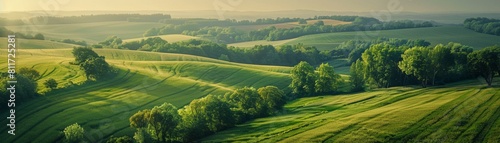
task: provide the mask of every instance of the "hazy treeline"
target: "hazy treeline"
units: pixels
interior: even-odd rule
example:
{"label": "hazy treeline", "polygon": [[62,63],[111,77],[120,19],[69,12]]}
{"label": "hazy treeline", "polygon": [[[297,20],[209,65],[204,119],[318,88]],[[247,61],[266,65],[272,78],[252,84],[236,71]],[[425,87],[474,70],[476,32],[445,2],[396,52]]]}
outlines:
{"label": "hazy treeline", "polygon": [[492,19],[481,17],[477,17],[479,18],[469,18],[464,21],[464,27],[473,30],[477,32],[489,34],[496,35],[500,36],[500,20],[498,19]]}
{"label": "hazy treeline", "polygon": [[[29,23],[40,24],[70,24],[85,23],[102,22],[117,21],[140,22],[159,22],[165,19],[171,19],[171,16],[167,14],[151,14],[147,15],[143,14],[101,14],[97,15],[92,15],[70,16],[39,16],[28,19]],[[13,20],[4,19],[0,19],[0,25],[13,25],[11,26],[19,25],[23,25],[26,23],[21,20],[17,19]]]}
{"label": "hazy treeline", "polygon": [[9,35],[14,35],[17,37],[15,38],[28,39],[32,39],[45,40],[45,36],[43,34],[37,33],[33,35],[29,34],[28,34],[17,32],[12,31],[4,27],[0,26],[0,37],[7,37]]}

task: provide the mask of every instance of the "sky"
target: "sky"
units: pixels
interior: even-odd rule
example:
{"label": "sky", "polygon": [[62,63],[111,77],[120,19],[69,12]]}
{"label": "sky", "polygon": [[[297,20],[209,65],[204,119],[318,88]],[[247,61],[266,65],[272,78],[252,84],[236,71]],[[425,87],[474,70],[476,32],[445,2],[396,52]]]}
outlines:
{"label": "sky", "polygon": [[386,10],[390,11],[394,10],[406,12],[500,12],[500,0],[0,0],[0,11],[4,12],[11,11],[31,11],[35,10],[56,11],[141,11],[145,10],[156,11],[179,11],[206,10],[243,11],[262,11],[303,10],[334,11],[349,12],[368,12]]}

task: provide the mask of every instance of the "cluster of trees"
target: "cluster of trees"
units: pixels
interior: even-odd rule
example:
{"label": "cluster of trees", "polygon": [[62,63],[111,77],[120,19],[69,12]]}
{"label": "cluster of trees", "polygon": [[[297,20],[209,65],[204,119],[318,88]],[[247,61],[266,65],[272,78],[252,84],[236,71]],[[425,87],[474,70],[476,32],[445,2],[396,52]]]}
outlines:
{"label": "cluster of trees", "polygon": [[33,34],[35,35],[21,33],[19,32],[15,32],[8,29],[4,27],[0,27],[0,37],[6,37],[11,34],[15,35],[17,39],[18,38],[25,39],[30,39],[45,40],[45,36],[43,34],[39,33]]}
{"label": "cluster of trees", "polygon": [[38,85],[36,81],[40,78],[40,76],[39,72],[31,68],[27,68],[23,67],[18,70],[15,74],[15,78],[14,79],[10,79],[9,77],[9,73],[0,73],[0,98],[1,110],[8,109],[7,107],[7,103],[10,99],[11,92],[7,89],[12,85],[6,81],[10,81],[14,80],[18,82],[15,85],[15,103],[21,103],[38,96],[37,89],[37,85]]}
{"label": "cluster of trees", "polygon": [[258,89],[246,87],[221,95],[209,95],[205,97],[191,101],[191,103],[180,109],[169,103],[165,103],[150,109],[143,110],[136,113],[129,119],[131,127],[137,129],[134,138],[137,142],[192,142],[214,133],[234,126],[241,123],[260,117],[270,116],[280,110],[286,102],[285,97],[285,93],[276,87],[272,86],[267,86]]}
{"label": "cluster of trees", "polygon": [[177,53],[194,55],[242,63],[275,65],[294,65],[302,61],[306,61],[312,64],[317,64],[330,58],[324,55],[314,47],[309,47],[302,44],[290,45],[284,45],[279,47],[275,47],[271,45],[257,45],[252,48],[244,48],[227,47],[227,45],[214,43],[214,42],[193,39],[185,41],[170,43],[158,37],[148,38],[144,40],[124,43],[123,44],[121,39],[115,36],[113,36],[100,43],[105,46],[116,48],[147,51],[173,53]]}
{"label": "cluster of trees", "polygon": [[218,43],[233,43],[237,42],[248,41],[250,40],[248,36],[244,31],[238,30],[232,27],[222,28],[224,27],[205,27],[198,30],[192,31],[186,30],[182,32],[182,34],[194,36],[205,37],[203,38],[210,39]]}
{"label": "cluster of trees", "polygon": [[79,41],[70,39],[64,39],[59,41],[59,42],[65,43],[78,45],[83,46],[87,46],[87,42],[83,40]]}
{"label": "cluster of trees", "polygon": [[106,46],[112,48],[120,48],[123,42],[124,41],[120,38],[116,36],[111,36],[107,38],[103,41],[98,43],[99,45]]}
{"label": "cluster of trees", "polygon": [[90,48],[86,47],[75,47],[72,52],[75,58],[75,61],[71,64],[79,65],[82,70],[84,70],[85,73],[88,80],[100,80],[107,76],[112,70],[112,69],[109,64],[105,61],[105,57],[104,56],[100,56],[96,53]]}
{"label": "cluster of trees", "polygon": [[11,34],[15,35],[17,39],[18,38],[25,39],[30,39],[45,40],[45,36],[43,34],[39,33],[33,34],[35,35],[21,33],[19,32],[15,32],[8,29],[4,27],[1,27],[0,25],[0,37],[6,37]]}
{"label": "cluster of trees", "polygon": [[64,135],[65,138],[64,138],[66,142],[71,143],[77,143],[83,141],[84,136],[85,132],[85,130],[77,123],[70,125],[66,127],[63,131]]}
{"label": "cluster of trees", "polygon": [[291,71],[292,83],[288,86],[292,89],[292,93],[299,97],[306,96],[310,96],[320,94],[331,94],[337,92],[339,85],[343,81],[339,75],[335,73],[334,68],[327,63],[324,63],[315,69],[307,62],[301,62],[295,66]]}
{"label": "cluster of trees", "polygon": [[498,19],[492,19],[481,17],[477,17],[479,18],[469,18],[464,21],[464,25],[466,29],[467,28],[473,30],[477,32],[489,34],[496,35],[500,36],[500,20]]}
{"label": "cluster of trees", "polygon": [[172,34],[180,34],[184,31],[192,31],[199,30],[201,27],[197,24],[189,23],[185,23],[187,24],[180,24],[178,25],[170,24],[160,27],[156,28],[152,28],[146,31],[143,35],[144,37],[151,36],[163,35]]}
{"label": "cluster of trees", "polygon": [[70,16],[65,16],[61,17],[51,16],[40,16],[31,18],[30,21],[42,21],[47,22],[44,24],[66,24],[87,23],[98,22],[119,21],[140,22],[158,22],[163,19],[171,19],[171,15],[161,14],[152,14],[148,15],[136,14],[100,14],[98,15],[92,15]]}
{"label": "cluster of trees", "polygon": [[489,86],[491,85],[492,77],[499,73],[500,59],[500,48],[497,46],[487,48],[473,52],[472,48],[456,43],[450,43],[446,45],[440,44],[434,47],[414,46],[415,47],[401,46],[396,46],[385,43],[373,45],[363,52],[361,59],[356,60],[351,66],[351,86],[353,90],[362,90],[366,84],[381,87],[389,87],[394,86],[420,83],[424,87],[431,85],[448,83],[473,77],[481,74],[486,80]]}

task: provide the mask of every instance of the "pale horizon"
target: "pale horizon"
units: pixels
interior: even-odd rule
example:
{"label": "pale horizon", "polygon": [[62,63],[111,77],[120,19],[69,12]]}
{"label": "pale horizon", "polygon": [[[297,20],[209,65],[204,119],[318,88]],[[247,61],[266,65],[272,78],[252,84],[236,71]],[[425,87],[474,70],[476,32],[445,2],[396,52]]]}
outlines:
{"label": "pale horizon", "polygon": [[0,0],[0,12],[50,11],[167,11],[177,11],[181,12],[198,11],[216,11],[220,9],[227,11],[248,12],[263,12],[282,11],[305,10],[319,11],[340,12],[349,12],[358,13],[378,11],[389,11],[423,13],[443,13],[452,12],[475,13],[495,13],[500,11],[497,7],[500,3],[500,1],[490,0],[471,1],[469,0],[408,0],[375,0],[371,1],[357,0],[313,0],[309,1],[297,0],[276,0],[272,1],[258,0],[248,1],[242,0],[238,1],[226,0],[186,0],[182,1],[176,0],[157,0],[137,1],[131,0],[111,1],[89,0],[85,1],[79,0],[54,0],[55,4],[47,3],[51,1],[13,0]]}

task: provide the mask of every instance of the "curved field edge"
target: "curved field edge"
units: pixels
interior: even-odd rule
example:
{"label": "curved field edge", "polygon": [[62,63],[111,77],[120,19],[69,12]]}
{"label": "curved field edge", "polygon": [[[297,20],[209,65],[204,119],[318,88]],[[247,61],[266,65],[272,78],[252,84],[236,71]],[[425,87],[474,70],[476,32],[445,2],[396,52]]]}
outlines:
{"label": "curved field edge", "polygon": [[420,88],[398,87],[348,95],[326,96],[312,97],[299,99],[287,104],[284,111],[279,115],[273,117],[258,119],[229,130],[224,131],[208,137],[201,141],[206,142],[493,142],[499,141],[499,137],[494,136],[500,134],[499,126],[500,98],[500,87],[487,88],[475,79],[445,86],[429,88]]}

